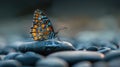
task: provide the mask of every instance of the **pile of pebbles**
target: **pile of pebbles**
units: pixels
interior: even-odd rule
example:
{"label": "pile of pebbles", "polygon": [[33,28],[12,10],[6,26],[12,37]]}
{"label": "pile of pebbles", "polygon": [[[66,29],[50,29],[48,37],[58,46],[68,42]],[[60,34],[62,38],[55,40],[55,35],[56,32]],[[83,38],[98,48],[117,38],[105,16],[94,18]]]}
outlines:
{"label": "pile of pebbles", "polygon": [[[49,40],[47,41],[36,41],[23,43],[23,44],[15,48],[16,47],[12,48],[11,46],[8,50],[8,47],[3,49],[0,49],[0,67],[120,67],[120,53],[119,44],[115,44],[114,42],[108,42],[104,41],[96,42],[89,42],[85,43],[82,42],[77,45],[78,48],[76,48],[76,46],[70,43],[65,41]],[[83,46],[81,47],[78,45],[86,45],[88,46]],[[12,51],[10,49],[11,47]]]}

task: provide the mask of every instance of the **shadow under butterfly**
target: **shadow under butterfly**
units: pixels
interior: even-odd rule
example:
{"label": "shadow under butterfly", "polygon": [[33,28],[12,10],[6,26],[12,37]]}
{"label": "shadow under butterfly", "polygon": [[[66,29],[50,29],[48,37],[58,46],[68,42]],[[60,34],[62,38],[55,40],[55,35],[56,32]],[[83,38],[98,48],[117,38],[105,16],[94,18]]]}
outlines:
{"label": "shadow under butterfly", "polygon": [[58,34],[59,31],[62,30],[66,29],[66,27],[59,29],[56,33],[54,30],[51,22],[48,18],[43,12],[38,9],[36,11],[35,9],[33,20],[33,27],[31,27],[31,31],[32,37],[35,41],[42,41],[52,39],[58,38],[56,39],[60,40],[57,34]]}

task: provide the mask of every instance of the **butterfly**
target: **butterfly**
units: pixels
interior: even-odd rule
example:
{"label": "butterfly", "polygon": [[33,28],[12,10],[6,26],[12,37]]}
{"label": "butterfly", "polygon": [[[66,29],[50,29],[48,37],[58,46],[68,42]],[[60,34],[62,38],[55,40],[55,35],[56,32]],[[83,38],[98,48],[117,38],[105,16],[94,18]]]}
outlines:
{"label": "butterfly", "polygon": [[33,18],[33,26],[31,28],[31,32],[32,38],[36,41],[42,41],[50,39],[53,39],[57,36],[55,35],[59,32],[54,32],[54,30],[51,22],[48,18],[43,12],[38,9],[36,10],[35,10]]}
{"label": "butterfly", "polygon": [[59,31],[66,29],[68,28],[66,27],[64,27],[60,29],[56,32],[54,31],[52,23],[50,20],[49,18],[48,20],[48,18],[43,12],[38,9],[34,11],[33,22],[33,26],[31,28],[31,32],[30,32],[32,36],[32,38],[36,41],[42,41],[51,39],[55,39],[57,36],[58,40],[60,40],[57,34],[59,33]]}

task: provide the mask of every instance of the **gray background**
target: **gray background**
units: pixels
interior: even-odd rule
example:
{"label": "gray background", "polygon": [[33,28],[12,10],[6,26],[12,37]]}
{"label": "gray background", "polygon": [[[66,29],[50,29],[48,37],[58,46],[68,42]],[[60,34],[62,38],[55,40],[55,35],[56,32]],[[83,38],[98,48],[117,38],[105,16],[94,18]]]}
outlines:
{"label": "gray background", "polygon": [[[77,37],[78,39],[83,38],[85,39],[86,37],[89,38],[100,37],[107,38],[109,39],[114,37],[117,35],[119,35],[120,23],[120,19],[119,21],[120,15],[120,0],[0,0],[0,42],[1,42],[0,44],[5,44],[11,42],[15,42],[17,39],[17,41],[22,40],[26,38],[30,38],[29,31],[30,33],[30,28],[32,25],[32,23],[33,13],[35,9],[40,9],[44,11],[48,16],[53,24],[53,26],[56,32],[59,28],[68,27],[68,29],[64,30],[59,33],[59,36],[72,37]],[[78,37],[79,36],[81,37]]]}

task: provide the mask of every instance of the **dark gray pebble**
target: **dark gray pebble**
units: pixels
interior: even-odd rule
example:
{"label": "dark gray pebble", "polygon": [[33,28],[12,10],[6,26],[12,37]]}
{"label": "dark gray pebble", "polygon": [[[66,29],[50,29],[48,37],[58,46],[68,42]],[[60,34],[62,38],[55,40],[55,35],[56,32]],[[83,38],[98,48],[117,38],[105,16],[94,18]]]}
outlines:
{"label": "dark gray pebble", "polygon": [[72,66],[73,67],[92,67],[92,63],[88,61],[83,61],[81,62],[80,62]]}
{"label": "dark gray pebble", "polygon": [[108,62],[108,67],[120,67],[120,57],[109,61]]}
{"label": "dark gray pebble", "polygon": [[92,46],[90,47],[89,47],[85,50],[90,51],[98,51],[98,48],[96,46]]}
{"label": "dark gray pebble", "polygon": [[25,52],[30,51],[38,53],[43,55],[47,55],[54,52],[61,51],[71,50],[75,50],[75,49],[72,45],[71,43],[63,41],[59,41],[53,40],[55,41],[51,40],[48,40],[50,41],[39,41],[29,42],[31,43],[27,42],[25,43],[20,46],[19,45],[19,49],[21,52]]}
{"label": "dark gray pebble", "polygon": [[108,61],[119,57],[120,59],[120,50],[115,50],[108,52],[105,57],[105,60]]}
{"label": "dark gray pebble", "polygon": [[43,59],[43,56],[36,54],[32,52],[27,52],[27,53],[16,56],[15,60],[19,61],[19,63],[20,61],[22,65],[25,65],[34,66],[37,61]]}
{"label": "dark gray pebble", "polygon": [[108,67],[108,66],[107,62],[101,61],[93,63],[93,67]]}
{"label": "dark gray pebble", "polygon": [[3,60],[5,61],[0,61],[0,67],[18,67],[22,66],[18,61],[14,60]]}
{"label": "dark gray pebble", "polygon": [[4,61],[5,60],[15,59],[16,57],[17,56],[21,54],[22,53],[11,52],[13,53],[10,53],[4,57]]}
{"label": "dark gray pebble", "polygon": [[110,49],[115,50],[119,48],[114,44],[107,40],[101,40],[97,39],[99,40],[93,40],[92,42],[92,46],[97,46],[98,48],[105,47],[112,48]]}
{"label": "dark gray pebble", "polygon": [[68,65],[64,60],[57,58],[48,58],[41,60],[37,62],[36,67],[68,67]]}
{"label": "dark gray pebble", "polygon": [[49,55],[48,57],[55,57],[60,58],[66,61],[70,64],[72,64],[82,61],[94,61],[92,62],[102,60],[104,57],[104,55],[100,53],[89,51],[64,51],[62,52],[57,52]]}
{"label": "dark gray pebble", "polygon": [[99,49],[98,52],[105,54],[111,51],[111,48],[105,47],[103,47]]}

